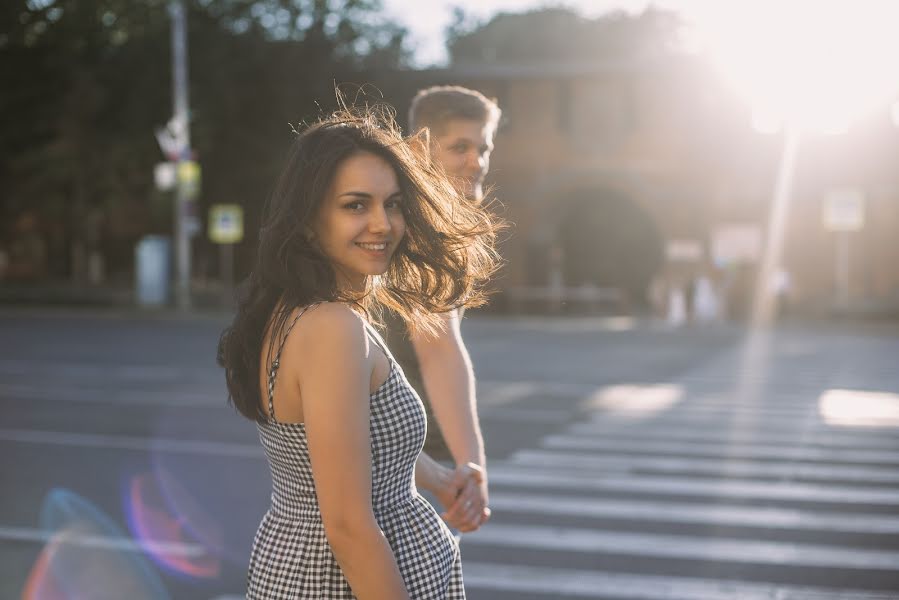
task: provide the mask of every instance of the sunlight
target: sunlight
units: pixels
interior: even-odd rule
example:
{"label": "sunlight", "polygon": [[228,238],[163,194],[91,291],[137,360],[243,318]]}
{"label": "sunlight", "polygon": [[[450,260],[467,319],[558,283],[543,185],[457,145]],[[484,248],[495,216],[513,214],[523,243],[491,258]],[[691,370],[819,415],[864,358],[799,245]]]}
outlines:
{"label": "sunlight", "polygon": [[831,425],[866,427],[899,427],[899,394],[891,393],[841,389],[828,389],[820,396],[818,402],[819,412],[825,422]]}
{"label": "sunlight", "polygon": [[804,131],[839,133],[847,130],[854,119],[881,105],[888,104],[899,88],[899,70],[896,63],[899,56],[899,41],[894,25],[899,17],[899,3],[872,0],[819,2],[812,0],[763,1],[742,3],[707,3],[695,10],[694,19],[701,45],[723,75],[752,108],[754,124],[759,131],[769,132],[788,122]]}
{"label": "sunlight", "polygon": [[585,408],[602,411],[603,416],[633,418],[640,418],[652,416],[659,412],[669,409],[682,400],[684,393],[682,386],[673,384],[661,384],[657,385],[616,385],[602,387],[588,399]]}

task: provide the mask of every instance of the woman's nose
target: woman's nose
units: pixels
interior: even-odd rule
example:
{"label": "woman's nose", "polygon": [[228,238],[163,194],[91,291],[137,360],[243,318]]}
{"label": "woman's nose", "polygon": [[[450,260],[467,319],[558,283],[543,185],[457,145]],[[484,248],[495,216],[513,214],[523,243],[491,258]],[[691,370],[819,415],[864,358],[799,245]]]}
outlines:
{"label": "woman's nose", "polygon": [[391,228],[391,224],[387,212],[384,208],[379,208],[372,211],[369,221],[369,227],[370,231],[378,233],[389,232]]}

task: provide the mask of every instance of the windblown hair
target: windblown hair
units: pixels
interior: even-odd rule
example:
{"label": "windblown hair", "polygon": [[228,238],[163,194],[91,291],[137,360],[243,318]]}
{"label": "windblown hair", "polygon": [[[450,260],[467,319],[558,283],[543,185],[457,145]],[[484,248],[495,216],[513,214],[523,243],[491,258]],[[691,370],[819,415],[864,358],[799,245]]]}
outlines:
{"label": "windblown hair", "polygon": [[[243,285],[234,323],[221,334],[217,361],[225,369],[230,402],[247,418],[260,421],[266,418],[260,402],[260,365],[266,333],[270,331],[267,357],[284,334],[287,319],[296,308],[324,301],[348,302],[369,315],[378,313],[379,307],[387,307],[402,317],[412,329],[435,331],[441,324],[439,315],[461,306],[477,306],[485,302],[484,285],[500,263],[494,247],[498,224],[486,210],[462,197],[428,155],[426,134],[403,139],[388,107],[357,109],[344,109],[299,132],[265,209],[254,267]],[[364,151],[384,159],[394,169],[402,195],[406,230],[384,275],[370,278],[365,291],[357,294],[339,289],[334,267],[311,235],[312,226],[339,168],[346,159]]]}
{"label": "windblown hair", "polygon": [[436,133],[440,133],[447,122],[456,119],[468,120],[491,124],[495,131],[501,116],[501,111],[495,100],[487,97],[475,90],[459,86],[433,86],[419,91],[413,99],[409,110],[409,124],[412,131],[417,131],[426,127]]}

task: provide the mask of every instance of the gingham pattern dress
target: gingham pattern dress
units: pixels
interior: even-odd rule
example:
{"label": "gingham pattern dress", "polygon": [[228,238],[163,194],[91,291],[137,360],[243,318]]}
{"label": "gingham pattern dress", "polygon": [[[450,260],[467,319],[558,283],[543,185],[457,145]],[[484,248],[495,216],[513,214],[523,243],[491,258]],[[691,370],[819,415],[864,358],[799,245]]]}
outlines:
{"label": "gingham pattern dress", "polygon": [[[370,429],[372,460],[372,503],[376,519],[391,547],[411,598],[416,600],[465,599],[458,543],[428,502],[418,493],[414,483],[414,466],[426,438],[426,420],[423,406],[398,365],[375,332],[366,325],[369,335],[388,357],[391,367],[389,377],[370,397]],[[273,392],[283,346],[283,341],[273,361],[268,380],[268,419],[257,427],[270,465],[273,483],[271,507],[263,518],[255,537],[248,574],[247,599],[292,599],[351,600],[355,597],[331,551],[323,526],[317,502],[304,424],[278,422],[274,417]],[[301,315],[301,311],[287,329],[284,339]]]}

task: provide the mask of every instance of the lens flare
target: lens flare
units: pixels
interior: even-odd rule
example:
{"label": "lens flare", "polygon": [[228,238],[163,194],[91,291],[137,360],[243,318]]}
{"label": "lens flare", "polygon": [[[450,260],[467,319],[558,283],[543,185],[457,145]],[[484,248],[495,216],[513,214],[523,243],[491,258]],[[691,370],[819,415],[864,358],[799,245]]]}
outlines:
{"label": "lens flare", "polygon": [[[199,505],[184,488],[164,470],[157,470],[155,477],[150,473],[133,476],[129,487],[127,509],[129,526],[134,536],[144,547],[156,563],[171,573],[196,578],[213,578],[219,576],[221,569],[219,555],[222,545],[222,529],[205,514]],[[197,549],[193,552],[172,552],[172,548]]]}
{"label": "lens flare", "polygon": [[40,524],[48,540],[35,563],[27,579],[22,596],[23,600],[66,600],[80,598],[127,598],[131,600],[149,600],[170,598],[160,579],[143,555],[142,548],[129,539],[112,520],[92,504],[71,491],[56,488],[48,494],[42,506]]}

